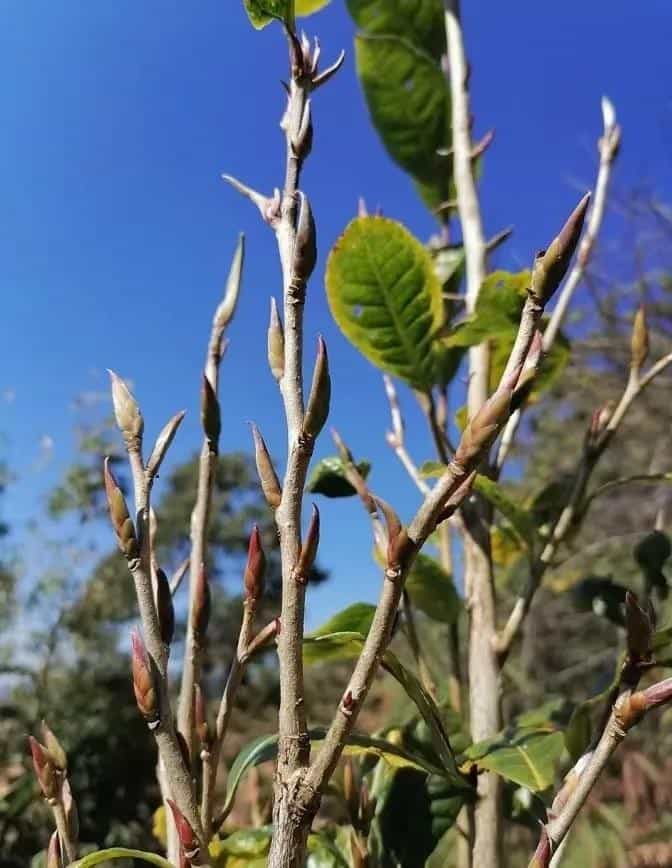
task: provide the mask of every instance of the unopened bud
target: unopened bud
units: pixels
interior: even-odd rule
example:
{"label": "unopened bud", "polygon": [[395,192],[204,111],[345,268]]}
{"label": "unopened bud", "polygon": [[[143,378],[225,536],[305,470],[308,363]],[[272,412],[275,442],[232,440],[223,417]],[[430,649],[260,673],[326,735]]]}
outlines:
{"label": "unopened bud", "polygon": [[627,590],[625,601],[625,614],[627,646],[629,655],[637,661],[650,658],[651,642],[655,628],[655,616],[651,607],[646,610],[639,605],[636,595]]}
{"label": "unopened bud", "polygon": [[541,332],[537,330],[534,336],[527,354],[511,400],[511,413],[519,408],[527,399],[531,391],[542,359],[543,339]]}
{"label": "unopened bud", "polygon": [[58,798],[59,788],[59,776],[57,768],[53,758],[46,747],[29,735],[29,744],[31,752],[34,770],[36,776],[44,797],[48,800],[52,800]]}
{"label": "unopened bud", "polygon": [[111,380],[112,396],[114,413],[117,425],[124,437],[127,444],[142,437],[144,426],[143,418],[138,404],[124,380],[111,370],[108,370]]}
{"label": "unopened bud", "polygon": [[175,619],[173,602],[170,588],[170,584],[165,572],[159,567],[155,570],[156,588],[156,606],[162,642],[167,646],[171,645],[173,639],[175,626]]}
{"label": "unopened bud", "polygon": [[455,461],[462,466],[467,466],[486,450],[494,440],[499,431],[508,418],[510,413],[512,396],[520,374],[518,369],[505,383],[501,383],[497,390],[466,425],[455,455]]}
{"label": "unopened bud", "polygon": [[133,687],[137,705],[148,726],[152,730],[158,726],[160,721],[159,706],[151,660],[142,638],[137,630],[133,630],[131,634],[132,652],[132,669]]}
{"label": "unopened bud", "polygon": [[252,431],[254,443],[256,467],[264,496],[269,506],[276,509],[280,504],[282,496],[282,491],[280,483],[271,458],[264,440],[256,425],[252,423]]}
{"label": "unopened bud", "polygon": [[535,301],[543,307],[547,304],[563,279],[566,273],[580,238],[591,196],[588,192],[582,199],[570,216],[559,234],[551,243],[547,249],[537,254],[533,267],[530,294]]}
{"label": "unopened bud", "polygon": [[104,464],[104,482],[109,511],[113,528],[115,532],[120,549],[128,560],[139,557],[139,545],[134,525],[130,517],[124,496],[112,472],[110,465],[110,459],[106,458]]}
{"label": "unopened bud", "polygon": [[587,442],[589,446],[596,446],[600,439],[606,430],[615,408],[614,402],[610,400],[599,407],[593,412],[587,433]]}
{"label": "unopened bud", "polygon": [[304,581],[306,581],[314,564],[316,557],[319,544],[320,530],[320,515],[317,506],[313,504],[311,518],[306,537],[303,543],[296,569],[296,575]]}
{"label": "unopened bud", "polygon": [[300,191],[296,194],[299,198],[295,242],[291,266],[292,278],[301,282],[307,282],[315,266],[317,258],[316,235],[315,225],[310,204],[306,196]]}
{"label": "unopened bud", "polygon": [[58,832],[54,831],[51,836],[48,847],[46,859],[46,868],[62,868],[62,861],[61,856],[60,841]]}
{"label": "unopened bud", "polygon": [[203,375],[201,395],[201,416],[202,426],[211,452],[217,455],[221,428],[221,419],[219,402],[216,394],[207,376]]}
{"label": "unopened bud", "polygon": [[394,509],[383,498],[373,497],[375,502],[382,512],[386,523],[387,541],[386,568],[397,572],[412,547],[407,533]]}
{"label": "unopened bud", "polygon": [[643,305],[640,305],[635,315],[631,338],[631,368],[638,372],[647,359],[649,352],[649,333],[645,309]]}
{"label": "unopened bud", "polygon": [[166,800],[170,806],[181,847],[187,859],[192,860],[196,859],[199,854],[199,843],[193,829],[190,824],[172,799]]}
{"label": "unopened bud", "polygon": [[321,335],[318,339],[318,348],[312,383],[303,424],[303,433],[313,438],[317,438],[325,423],[329,412],[331,393],[331,384],[326,345]]}
{"label": "unopened bud", "polygon": [[170,446],[179,427],[185,415],[185,411],[180,411],[171,418],[161,431],[157,438],[147,463],[147,474],[151,477],[156,476],[167,451]]}
{"label": "unopened bud", "polygon": [[223,299],[216,310],[213,322],[216,329],[223,331],[232,319],[239,299],[245,250],[244,234],[240,234],[230,269]]}
{"label": "unopened bud", "polygon": [[205,700],[202,689],[199,684],[194,684],[194,720],[195,728],[201,747],[205,750],[209,749],[210,743],[210,739],[208,726]]}
{"label": "unopened bud", "polygon": [[270,318],[267,336],[267,348],[269,367],[274,378],[279,382],[282,378],[284,374],[285,362],[284,333],[281,321],[279,315],[275,298],[271,298],[271,307]]}
{"label": "unopened bud", "polygon": [[62,746],[53,732],[43,719],[41,726],[41,733],[44,745],[51,757],[57,769],[63,771],[67,771],[67,756]]}
{"label": "unopened bud", "polygon": [[264,587],[264,577],[266,562],[258,527],[254,525],[249,540],[247,561],[244,573],[244,590],[246,602],[255,604],[262,598]]}
{"label": "unopened bud", "polygon": [[194,596],[193,619],[193,629],[196,636],[201,640],[205,637],[210,618],[211,610],[211,595],[207,573],[205,564],[201,564],[197,577]]}
{"label": "unopened bud", "polygon": [[292,149],[296,157],[300,160],[305,160],[308,156],[312,148],[313,136],[313,128],[310,98],[305,104],[300,126],[297,134],[291,143]]}

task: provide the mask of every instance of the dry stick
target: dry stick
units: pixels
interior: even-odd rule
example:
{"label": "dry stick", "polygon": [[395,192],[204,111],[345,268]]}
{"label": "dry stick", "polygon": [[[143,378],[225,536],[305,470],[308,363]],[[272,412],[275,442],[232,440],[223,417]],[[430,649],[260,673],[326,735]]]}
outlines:
{"label": "dry stick", "polygon": [[559,811],[544,828],[536,851],[528,868],[548,868],[554,851],[560,846],[609,760],[630,729],[649,711],[668,703],[672,700],[672,677],[637,692],[624,691],[616,701],[602,735],[593,753],[585,756],[581,767],[575,770],[578,778]]}
{"label": "dry stick", "polygon": [[[159,754],[159,758],[171,796],[199,839],[202,851],[208,853],[192,786],[191,775],[185,765],[174,725],[168,690],[168,649],[163,643],[152,583],[149,520],[152,477],[146,475],[142,455],[142,440],[143,422],[138,405],[123,381],[111,372],[113,399],[116,419],[125,442],[132,474],[136,512],[136,535],[140,541],[140,548],[127,553],[128,566],[134,581],[146,649],[153,662],[159,710],[159,720],[153,731]],[[106,487],[112,478],[106,472]]]}
{"label": "dry stick", "polygon": [[[465,522],[464,544],[465,556],[465,582],[470,617],[468,662],[471,736],[475,742],[495,735],[500,727],[499,674],[496,656],[491,641],[496,633],[496,609],[488,529],[481,526],[480,516]],[[466,313],[474,314],[479,292],[485,278],[487,251],[471,157],[473,148],[470,135],[471,115],[469,104],[468,71],[460,21],[458,0],[444,0],[446,35],[452,110],[454,179],[465,255],[466,285]],[[479,780],[479,800],[474,811],[475,829],[473,863],[481,868],[493,868],[497,865],[500,836],[499,781],[494,774],[483,774]],[[469,349],[468,413],[473,417],[487,399],[490,364],[488,342]]]}
{"label": "dry stick", "polygon": [[[203,651],[195,624],[199,575],[207,559],[207,540],[217,461],[219,431],[213,432],[206,429],[199,460],[196,501],[191,516],[190,538],[191,546],[189,565],[189,607],[182,674],[178,707],[178,728],[193,756],[194,745],[193,697],[195,684],[199,681],[202,655]],[[204,369],[204,382],[203,413],[208,412],[207,402],[216,404],[219,380],[219,371],[224,349],[223,340],[226,329],[234,314],[239,294],[244,256],[244,240],[241,234],[232,262],[224,296],[214,315],[209,338]]]}
{"label": "dry stick", "polygon": [[[612,167],[619,150],[621,138],[621,129],[617,123],[613,106],[607,98],[602,98],[603,136],[597,141],[600,159],[594,197],[585,232],[579,247],[576,262],[567,277],[559,294],[558,299],[543,336],[543,349],[545,354],[550,351],[564,322],[570,304],[577,288],[580,284],[592,255],[605,213],[607,196]],[[500,473],[516,436],[524,407],[514,413],[506,426],[502,436],[496,460],[496,469]]]}
{"label": "dry stick", "polygon": [[561,513],[542,552],[532,567],[528,583],[524,593],[516,602],[504,628],[497,637],[495,647],[502,661],[506,658],[513,642],[517,635],[530,608],[534,596],[560,545],[573,525],[583,501],[586,486],[597,463],[613,438],[632,403],[645,388],[672,363],[672,352],[654,363],[644,376],[640,377],[632,373],[620,400],[594,447],[582,455],[572,491],[567,504]]}

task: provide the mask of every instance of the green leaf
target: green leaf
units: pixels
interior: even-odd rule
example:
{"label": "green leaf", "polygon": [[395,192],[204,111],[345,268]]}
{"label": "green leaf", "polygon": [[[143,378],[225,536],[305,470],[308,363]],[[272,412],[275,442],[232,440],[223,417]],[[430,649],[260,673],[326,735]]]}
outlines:
{"label": "green leaf", "polygon": [[450,624],[455,623],[459,616],[462,609],[462,603],[455,589],[452,578],[441,566],[436,560],[429,556],[421,553],[417,557],[409,573],[405,587],[414,606],[434,620]]}
{"label": "green leaf", "polygon": [[242,828],[231,833],[219,842],[219,848],[222,852],[233,856],[254,857],[264,856],[269,852],[272,834],[272,826],[266,826],[258,828]]}
{"label": "green leaf", "polygon": [[[306,487],[308,491],[333,498],[345,497],[355,495],[356,491],[347,479],[343,462],[338,456],[331,456],[321,460],[315,466],[307,483]],[[369,461],[363,460],[356,465],[359,472],[364,479],[368,477],[371,467]]]}
{"label": "green leaf", "polygon": [[487,276],[482,285],[473,315],[457,326],[445,339],[447,346],[470,347],[498,337],[514,339],[530,280],[530,271],[525,271],[514,274],[504,271],[496,271]]}
{"label": "green leaf", "polygon": [[450,97],[445,76],[439,65],[433,58],[404,39],[396,36],[375,36],[358,35],[355,40],[356,64],[373,124],[391,158],[412,177],[423,201],[431,209],[452,198],[452,159],[444,155],[451,150],[451,116]]}
{"label": "green leaf", "polygon": [[585,753],[590,744],[592,736],[592,711],[591,706],[587,703],[581,703],[575,710],[565,731],[565,745],[573,763],[576,763],[581,756]]}
{"label": "green leaf", "polygon": [[544,791],[554,782],[555,768],[564,748],[564,738],[562,732],[533,728],[506,730],[491,739],[470,746],[464,754],[466,761],[462,767],[462,771],[468,771],[475,766],[481,769],[494,772],[506,779],[510,780],[535,792]]}
{"label": "green leaf", "polygon": [[348,863],[339,849],[331,838],[327,834],[321,833],[311,833],[308,838],[308,855],[306,868],[348,868]]}
{"label": "green leaf", "polygon": [[536,529],[532,515],[513,500],[506,494],[502,486],[487,477],[479,474],[476,478],[474,485],[475,489],[497,510],[505,517],[520,539],[525,543],[530,550],[534,549],[536,538]]}
{"label": "green leaf", "polygon": [[303,654],[304,664],[307,666],[319,663],[340,661],[357,658],[361,651],[364,638],[359,632],[345,631],[322,636],[308,636],[304,638],[303,647]]}
{"label": "green leaf", "polygon": [[433,337],[440,325],[442,313],[441,289],[427,251],[401,224],[383,217],[360,217],[351,222],[332,250],[327,263],[326,278],[327,295],[332,314],[345,335],[369,361],[383,370],[404,380],[414,388],[427,391],[434,382],[435,370],[433,351]]}
{"label": "green leaf", "polygon": [[297,17],[304,17],[312,14],[320,10],[329,4],[332,0],[295,0],[295,13]]}
{"label": "green leaf", "polygon": [[292,0],[244,0],[245,9],[251,22],[256,29],[261,29],[274,20],[288,22],[293,14],[293,4]]}
{"label": "green leaf", "polygon": [[393,35],[404,38],[415,46],[433,57],[438,61],[446,50],[446,46],[443,4],[438,0],[375,0],[346,0],[349,11],[358,26],[369,35]]}
{"label": "green leaf", "polygon": [[108,861],[123,859],[133,859],[143,861],[159,868],[173,868],[173,864],[161,857],[153,853],[120,847],[114,847],[90,854],[71,864],[70,868],[92,868]]}
{"label": "green leaf", "polygon": [[447,468],[447,466],[441,462],[433,460],[430,460],[423,462],[419,469],[419,473],[422,478],[437,478],[441,477]]}
{"label": "green leaf", "polygon": [[332,617],[308,636],[312,638],[321,637],[329,634],[347,632],[355,632],[365,637],[368,633],[374,616],[376,607],[367,603],[359,602],[350,605]]}

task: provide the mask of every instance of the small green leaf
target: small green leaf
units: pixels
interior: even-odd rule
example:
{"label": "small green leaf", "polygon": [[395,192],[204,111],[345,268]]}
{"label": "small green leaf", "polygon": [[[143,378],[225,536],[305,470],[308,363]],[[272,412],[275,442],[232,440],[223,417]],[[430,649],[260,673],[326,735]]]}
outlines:
{"label": "small green leaf", "polygon": [[464,754],[466,761],[461,767],[463,771],[468,771],[474,766],[497,774],[535,792],[546,790],[554,781],[556,765],[564,748],[564,738],[562,732],[533,728],[506,730],[491,739],[470,746]]}
{"label": "small green leaf", "polygon": [[520,539],[527,545],[530,550],[534,549],[536,538],[536,528],[531,514],[508,496],[502,486],[487,477],[479,474],[475,479],[474,488],[496,509],[504,516]]}
{"label": "small green leaf", "polygon": [[576,763],[581,756],[585,753],[590,744],[592,736],[592,708],[590,703],[586,702],[581,704],[575,709],[573,714],[565,731],[565,745],[573,763]]}
{"label": "small green leaf", "polygon": [[482,285],[474,314],[456,327],[445,339],[447,346],[470,347],[491,339],[503,336],[512,340],[515,336],[530,279],[530,271],[525,271],[514,274],[504,271],[497,271],[487,276]]}
{"label": "small green leaf", "polygon": [[331,662],[357,658],[361,651],[364,637],[359,632],[343,631],[321,636],[308,636],[304,638],[303,647],[303,654],[304,664],[308,666],[317,663]]}
{"label": "small green leaf", "polygon": [[297,17],[304,17],[312,14],[320,10],[329,4],[332,0],[295,0],[295,13]]}
{"label": "small green leaf", "polygon": [[450,97],[445,76],[439,65],[433,58],[404,39],[396,36],[358,35],[355,41],[356,64],[373,124],[391,158],[414,179],[421,198],[429,208],[434,208],[453,197],[451,157],[444,155],[451,150],[451,114]]}
{"label": "small green leaf", "polygon": [[243,828],[235,831],[223,838],[220,843],[221,852],[232,856],[245,857],[259,857],[267,854],[269,850],[272,836],[272,826],[266,826],[258,828]]}
{"label": "small green leaf", "polygon": [[436,560],[429,556],[421,553],[417,557],[409,573],[405,587],[414,606],[434,620],[450,624],[455,623],[459,616],[462,609],[462,603],[455,589],[452,578],[441,566]]}
{"label": "small green leaf", "polygon": [[103,850],[94,852],[71,864],[70,868],[93,868],[98,865],[114,860],[123,859],[133,859],[143,861],[159,868],[173,868],[173,864],[158,855],[148,852],[120,847],[114,847]]}
{"label": "small green leaf", "polygon": [[447,465],[435,460],[430,460],[423,462],[419,469],[419,473],[422,478],[437,478],[441,477],[447,468]]}
{"label": "small green leaf", "polygon": [[368,634],[375,612],[376,606],[367,603],[359,602],[350,605],[332,617],[320,627],[310,634],[311,638],[321,637],[329,634],[345,632],[355,632],[364,636]]}
{"label": "small green leaf", "polygon": [[351,222],[330,253],[326,273],[327,296],[332,314],[345,335],[369,361],[383,370],[404,380],[414,388],[427,391],[435,380],[435,361],[433,353],[433,338],[441,323],[442,311],[441,290],[427,250],[401,224],[383,217],[360,217]]}
{"label": "small green leaf", "polygon": [[244,0],[245,9],[251,22],[256,29],[261,29],[274,20],[288,22],[292,16],[293,12],[293,4],[292,0]]}
{"label": "small green leaf", "polygon": [[[332,456],[323,459],[314,467],[306,487],[308,491],[333,498],[345,497],[355,495],[356,491],[347,479],[343,462],[338,456]],[[366,480],[371,468],[370,462],[363,460],[356,465],[361,476]]]}

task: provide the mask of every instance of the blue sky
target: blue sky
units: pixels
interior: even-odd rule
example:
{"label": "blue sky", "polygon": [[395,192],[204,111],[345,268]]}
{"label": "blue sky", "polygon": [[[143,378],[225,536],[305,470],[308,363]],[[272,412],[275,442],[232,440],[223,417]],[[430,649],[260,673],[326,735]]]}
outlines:
{"label": "blue sky", "polygon": [[[43,505],[46,492],[73,456],[73,397],[107,388],[104,369],[109,366],[133,381],[151,434],[178,408],[189,412],[172,453],[174,461],[187,456],[198,444],[198,382],[209,320],[220,293],[238,231],[247,233],[248,252],[243,295],[222,373],[223,449],[245,448],[249,441],[247,419],[257,421],[275,453],[281,456],[284,442],[278,393],[264,361],[268,300],[280,285],[274,239],[252,208],[219,179],[224,170],[268,192],[282,180],[283,143],[277,123],[282,112],[286,49],[277,26],[258,34],[249,26],[239,0],[77,2],[73,0],[10,0],[3,5],[0,60],[2,209],[0,252],[3,307],[0,377],[2,450],[17,477],[3,505],[4,516],[19,532]],[[464,0],[477,135],[494,126],[497,139],[487,155],[482,190],[485,223],[489,234],[514,223],[516,233],[498,259],[503,267],[522,268],[549,238],[595,175],[600,95],[609,94],[624,130],[624,147],[614,176],[619,190],[648,183],[664,198],[672,195],[672,12],[668,0],[581,0],[559,4],[516,0],[506,3]],[[326,60],[343,48],[349,53],[342,73],[314,99],[315,143],[303,180],[317,219],[320,254],[307,305],[308,362],[318,333],[324,334],[330,349],[334,390],[331,420],[358,455],[374,459],[374,487],[408,517],[418,499],[383,442],[388,419],[379,374],[342,339],[329,315],[322,284],[325,255],[354,212],[359,195],[427,238],[433,225],[404,175],[389,161],[369,123],[353,66],[353,27],[342,0],[334,0],[330,8],[304,22],[308,32],[320,34]],[[380,580],[370,561],[369,527],[357,504],[348,501],[324,505],[322,559],[334,578],[310,597],[310,623],[353,600],[376,598]],[[411,451],[419,461],[432,456],[410,395],[405,394]],[[53,438],[53,454],[47,466],[37,463],[43,436]],[[617,239],[626,231],[617,215],[609,215],[605,233]],[[317,454],[333,451],[324,436]]]}

